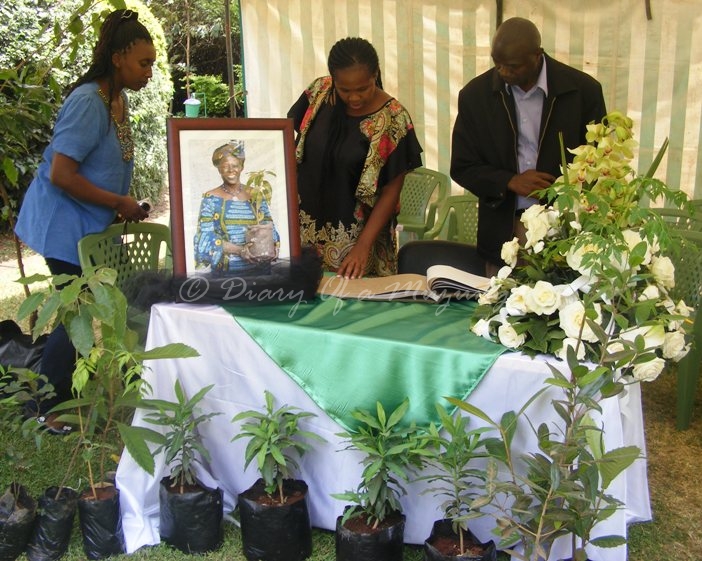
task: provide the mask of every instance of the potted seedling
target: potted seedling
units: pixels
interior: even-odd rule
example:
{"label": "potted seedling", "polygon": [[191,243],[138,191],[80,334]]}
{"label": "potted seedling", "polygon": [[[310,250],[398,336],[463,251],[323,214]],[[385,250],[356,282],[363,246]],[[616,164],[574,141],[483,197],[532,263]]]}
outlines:
{"label": "potted seedling", "polygon": [[496,547],[493,540],[483,544],[471,533],[467,525],[468,520],[480,515],[470,510],[469,505],[479,497],[476,483],[480,484],[483,479],[483,470],[472,467],[473,459],[485,457],[483,433],[490,430],[485,428],[467,430],[468,419],[457,412],[451,415],[438,403],[436,407],[441,425],[441,431],[432,424],[429,430],[431,445],[428,449],[430,454],[426,459],[431,473],[420,478],[427,481],[430,486],[423,492],[446,498],[441,505],[443,518],[434,522],[430,537],[424,543],[424,557],[426,561],[496,561]]}
{"label": "potted seedling", "polygon": [[147,422],[162,427],[165,433],[154,455],[164,452],[166,465],[170,467],[170,474],[161,480],[159,489],[160,509],[159,535],[163,541],[186,553],[203,553],[215,550],[221,546],[223,538],[223,494],[221,489],[210,489],[196,478],[195,466],[202,461],[210,462],[210,454],[200,441],[198,427],[220,413],[215,412],[203,413],[198,412],[198,405],[214,385],[205,386],[189,399],[177,379],[174,388],[176,401],[153,399],[144,400],[143,405],[155,410],[144,417]]}
{"label": "potted seedling", "polygon": [[[126,433],[143,386],[142,374],[144,359],[197,357],[197,352],[185,345],[173,344],[144,351],[139,348],[137,333],[127,327],[127,300],[116,284],[117,272],[109,268],[87,269],[82,276],[59,275],[50,279],[53,287],[62,286],[61,290],[54,289],[47,292],[36,292],[23,303],[17,316],[21,319],[38,310],[38,319],[32,332],[36,336],[59,321],[63,324],[76,351],[76,366],[72,376],[72,390],[74,397],[52,409],[62,414],[60,418],[75,425],[77,430],[65,437],[74,444],[73,452],[66,469],[66,478],[53,494],[53,499],[64,501],[64,494],[74,495],[65,485],[79,461],[85,462],[88,478],[88,486],[77,499],[85,554],[90,559],[97,559],[120,553],[124,550],[119,503],[119,491],[107,476],[119,454],[117,433]],[[24,280],[31,283],[48,278],[38,275]],[[72,522],[71,499],[66,508],[66,515]]]}
{"label": "potted seedling", "polygon": [[[40,426],[32,418],[25,419],[23,410],[28,401],[40,401],[44,397],[49,397],[53,391],[52,385],[39,383],[41,376],[27,369],[5,369],[0,366],[0,430],[7,431],[21,432],[25,438],[34,437],[38,447],[41,442]],[[37,508],[36,502],[21,483],[13,480],[0,496],[0,560],[11,561],[17,558],[25,549],[31,535]],[[27,455],[20,453],[12,448],[8,448],[3,451],[3,462],[11,467],[11,472],[20,473],[27,465]]]}
{"label": "potted seedling", "polygon": [[376,416],[364,410],[356,410],[351,413],[358,425],[355,431],[339,433],[349,442],[345,450],[355,449],[364,453],[361,481],[356,490],[332,495],[338,499],[352,502],[336,520],[336,561],[354,561],[361,559],[368,561],[402,561],[405,517],[402,511],[399,498],[406,493],[402,482],[409,482],[409,471],[422,467],[422,455],[427,453],[428,439],[413,425],[404,427],[401,422],[409,407],[409,400],[405,399],[388,417],[381,403],[376,402]]}
{"label": "potted seedling", "polygon": [[238,495],[238,499],[244,555],[251,561],[300,561],[310,556],[312,549],[311,527],[306,498],[308,487],[305,481],[293,478],[299,470],[297,459],[311,448],[309,440],[325,441],[319,436],[301,428],[300,422],[315,415],[292,406],[286,405],[274,410],[274,396],[265,390],[265,412],[250,410],[239,413],[231,421],[235,423],[242,422],[239,433],[231,440],[248,439],[245,455],[245,469],[255,460],[260,476],[253,486]]}

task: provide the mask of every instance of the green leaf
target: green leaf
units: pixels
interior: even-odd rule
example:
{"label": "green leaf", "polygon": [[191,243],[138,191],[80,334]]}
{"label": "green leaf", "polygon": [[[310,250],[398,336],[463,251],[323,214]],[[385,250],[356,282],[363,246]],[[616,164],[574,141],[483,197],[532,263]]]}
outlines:
{"label": "green leaf", "polygon": [[165,437],[161,434],[151,429],[143,427],[132,426],[121,423],[117,423],[118,429],[123,442],[127,450],[139,466],[143,469],[150,475],[154,475],[155,463],[153,454],[149,448],[146,442],[152,442],[160,445],[165,443]]}
{"label": "green leaf", "polygon": [[[409,408],[409,400],[407,397],[392,413],[387,423],[387,428],[395,427],[399,422],[406,414]],[[382,409],[382,406],[379,408]]]}
{"label": "green leaf", "polygon": [[199,352],[186,344],[180,343],[171,343],[148,350],[132,353],[136,361],[161,359],[182,358],[190,358],[200,356]]}
{"label": "green leaf", "polygon": [[492,426],[497,426],[497,424],[484,412],[482,410],[471,404],[455,398],[449,396],[444,398],[453,405],[466,412],[479,418]]}
{"label": "green leaf", "polygon": [[608,548],[612,548],[621,546],[627,543],[627,539],[621,536],[611,535],[594,538],[589,542],[596,547]]}
{"label": "green leaf", "polygon": [[636,460],[641,456],[641,450],[635,446],[627,446],[608,451],[602,455],[602,458],[598,464],[602,480],[602,489],[607,489],[611,483],[620,473],[626,469]]}
{"label": "green leaf", "polygon": [[89,316],[83,315],[75,315],[70,321],[67,327],[67,331],[70,339],[78,352],[84,357],[88,357],[93,347],[95,341],[95,337],[93,329],[92,320]]}

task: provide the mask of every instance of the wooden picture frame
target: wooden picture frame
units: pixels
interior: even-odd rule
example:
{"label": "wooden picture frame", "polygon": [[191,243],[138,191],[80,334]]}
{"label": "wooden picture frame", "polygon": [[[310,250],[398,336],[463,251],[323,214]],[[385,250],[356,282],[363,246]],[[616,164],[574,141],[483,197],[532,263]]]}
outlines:
{"label": "wooden picture frame", "polygon": [[244,168],[241,174],[241,182],[245,184],[254,172],[264,172],[265,180],[270,184],[269,209],[279,237],[278,259],[297,258],[301,253],[293,121],[288,119],[242,118],[168,118],[167,123],[168,161],[172,245],[174,275],[187,276],[208,271],[196,265],[194,240],[198,229],[200,207],[204,194],[222,185],[222,177],[212,160],[214,151],[229,143],[242,143],[245,154]]}

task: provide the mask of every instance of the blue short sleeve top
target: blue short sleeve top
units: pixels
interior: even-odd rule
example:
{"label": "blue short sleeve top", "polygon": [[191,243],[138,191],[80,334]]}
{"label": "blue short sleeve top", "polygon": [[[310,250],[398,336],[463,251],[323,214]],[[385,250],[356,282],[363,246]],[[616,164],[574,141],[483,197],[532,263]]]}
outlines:
{"label": "blue short sleeve top", "polygon": [[69,157],[79,163],[79,173],[99,188],[121,195],[128,194],[134,167],[133,159],[124,161],[115,123],[108,115],[106,105],[98,93],[98,83],[92,82],[78,87],[68,96],[58,114],[52,140],[45,150],[36,175],[27,192],[21,207],[15,230],[19,238],[35,251],[45,257],[57,259],[79,265],[77,243],[84,235],[102,231],[114,221],[116,212],[111,208],[80,201],[51,183],[50,170],[54,154],[59,153]]}

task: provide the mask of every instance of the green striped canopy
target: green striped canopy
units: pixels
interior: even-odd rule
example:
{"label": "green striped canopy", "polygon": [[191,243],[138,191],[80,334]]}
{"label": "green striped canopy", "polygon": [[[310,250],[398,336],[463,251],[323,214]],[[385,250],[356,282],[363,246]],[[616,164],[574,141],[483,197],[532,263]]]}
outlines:
{"label": "green striped canopy", "polygon": [[[458,92],[465,83],[491,66],[490,43],[497,19],[497,1],[476,0],[241,0],[242,25],[248,117],[282,117],[313,78],[326,74],[326,55],[336,40],[348,36],[361,36],[371,41],[379,52],[384,88],[408,107],[425,151],[424,165],[448,173],[450,161],[450,138],[455,119]],[[548,54],[596,77],[602,83],[608,110],[621,110],[634,119],[640,148],[636,165],[641,173],[646,170],[667,136],[671,144],[656,176],[672,187],[679,187],[693,197],[702,198],[702,153],[699,149],[702,126],[702,5],[699,0],[659,0],[651,2],[652,18],[647,20],[646,0],[537,1],[533,0],[505,0],[503,19],[519,15],[530,19],[541,29],[543,46]]]}

